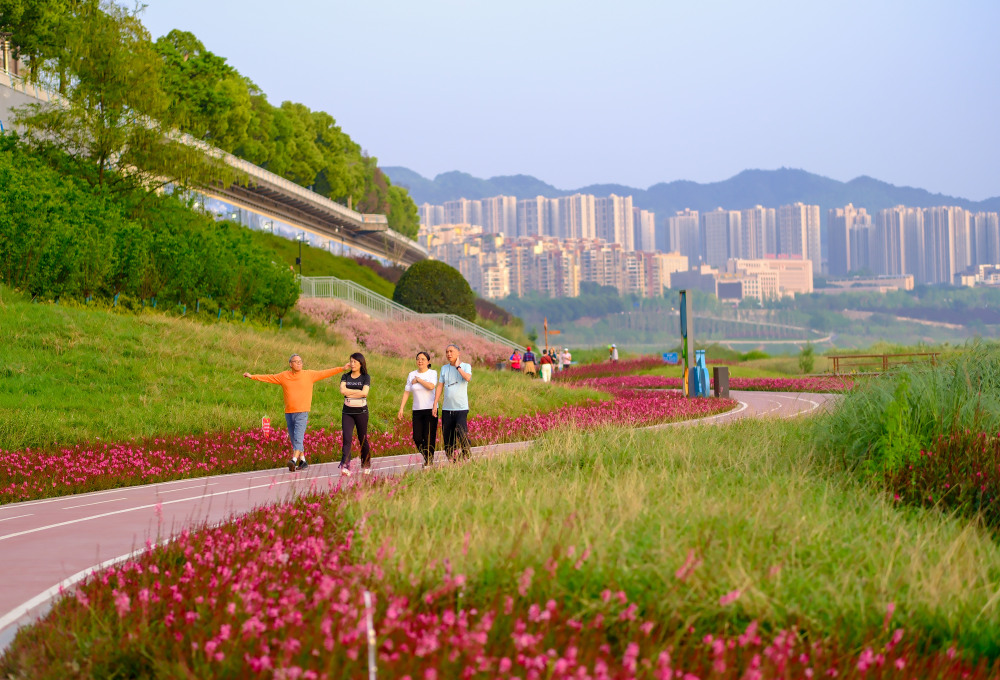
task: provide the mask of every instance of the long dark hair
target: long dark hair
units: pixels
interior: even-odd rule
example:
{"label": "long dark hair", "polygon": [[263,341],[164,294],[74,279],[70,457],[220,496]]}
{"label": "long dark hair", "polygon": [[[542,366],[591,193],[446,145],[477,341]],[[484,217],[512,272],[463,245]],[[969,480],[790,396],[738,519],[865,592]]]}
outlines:
{"label": "long dark hair", "polygon": [[428,368],[431,368],[432,364],[431,363],[431,358],[428,352],[424,351],[420,351],[415,355],[417,359],[420,355],[424,355],[427,359],[428,363]]}
{"label": "long dark hair", "polygon": [[360,375],[368,375],[366,360],[363,354],[356,352],[350,355],[350,359],[357,360],[360,364]]}

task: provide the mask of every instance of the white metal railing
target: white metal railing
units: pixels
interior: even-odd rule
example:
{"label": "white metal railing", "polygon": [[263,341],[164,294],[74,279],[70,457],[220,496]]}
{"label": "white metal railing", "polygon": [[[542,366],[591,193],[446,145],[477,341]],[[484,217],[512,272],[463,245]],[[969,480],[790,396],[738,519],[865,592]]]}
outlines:
{"label": "white metal railing", "polygon": [[416,312],[368,289],[354,282],[332,277],[300,277],[302,297],[309,298],[332,298],[340,300],[365,313],[386,320],[430,320],[443,329],[471,333],[488,340],[523,352],[525,348],[506,338],[455,315],[449,314],[425,314]]}

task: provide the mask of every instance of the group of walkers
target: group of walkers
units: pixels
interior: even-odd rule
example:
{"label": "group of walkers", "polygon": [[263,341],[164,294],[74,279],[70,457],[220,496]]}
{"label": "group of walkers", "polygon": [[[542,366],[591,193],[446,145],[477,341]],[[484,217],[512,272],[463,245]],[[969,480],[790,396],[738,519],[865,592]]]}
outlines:
{"label": "group of walkers", "polygon": [[511,371],[522,372],[527,375],[534,376],[539,372],[543,382],[550,382],[553,370],[563,370],[569,367],[572,362],[572,356],[568,348],[564,348],[561,353],[554,349],[541,351],[541,358],[537,360],[529,345],[522,356],[515,348],[508,360]]}
{"label": "group of walkers", "polygon": [[[363,475],[371,474],[371,454],[368,434],[369,414],[367,400],[371,384],[365,357],[356,351],[344,366],[318,370],[305,370],[301,356],[294,354],[289,359],[289,370],[276,374],[243,374],[246,378],[282,386],[286,421],[292,452],[288,465],[290,472],[308,468],[304,448],[304,436],[311,407],[313,386],[316,382],[340,374],[340,392],[344,399],[342,413],[342,454],[339,468],[343,476],[350,476],[353,437],[356,432],[361,450],[361,466]],[[397,418],[402,419],[408,397],[413,396],[412,419],[413,441],[423,458],[424,466],[433,464],[438,426],[438,407],[441,407],[441,429],[447,458],[452,462],[471,457],[467,420],[469,408],[467,387],[472,378],[471,364],[460,361],[460,348],[452,343],[446,349],[447,364],[441,368],[440,375],[432,368],[430,354],[421,350],[416,356],[416,368],[407,378]],[[456,448],[461,450],[456,458]]]}

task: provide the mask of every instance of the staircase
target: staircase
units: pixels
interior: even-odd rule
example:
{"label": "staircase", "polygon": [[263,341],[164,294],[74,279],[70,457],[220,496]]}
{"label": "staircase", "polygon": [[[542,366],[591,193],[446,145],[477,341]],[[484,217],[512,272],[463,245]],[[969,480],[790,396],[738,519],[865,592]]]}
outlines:
{"label": "staircase", "polygon": [[389,321],[399,320],[404,321],[416,320],[431,321],[446,331],[456,331],[473,334],[488,340],[522,352],[525,348],[506,338],[453,314],[425,314],[416,312],[368,289],[356,283],[334,277],[300,277],[302,298],[331,298],[339,300],[357,310],[374,317]]}

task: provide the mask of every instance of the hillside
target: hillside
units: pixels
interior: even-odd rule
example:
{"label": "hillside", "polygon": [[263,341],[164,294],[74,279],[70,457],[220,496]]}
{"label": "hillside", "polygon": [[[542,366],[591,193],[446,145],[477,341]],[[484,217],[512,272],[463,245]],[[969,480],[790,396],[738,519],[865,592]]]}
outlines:
{"label": "hillside", "polygon": [[[394,290],[394,285],[389,281],[381,277],[369,268],[348,257],[336,255],[324,250],[312,247],[307,243],[302,243],[302,275],[308,277],[317,277],[330,276],[355,282],[381,295],[391,298]],[[254,240],[275,254],[285,263],[298,271],[295,264],[299,254],[299,243],[280,236],[259,232],[251,232]]]}
{"label": "hillside", "polygon": [[[300,352],[308,369],[343,365],[352,351],[365,352],[373,379],[370,400],[373,428],[382,431],[393,428],[406,375],[413,367],[413,359],[391,358],[346,342],[341,336],[312,324],[287,320],[283,330],[223,320],[204,313],[183,318],[145,310],[128,314],[70,304],[33,303],[27,297],[0,284],[0,326],[5,334],[4,362],[0,369],[0,449],[13,450],[97,440],[123,440],[133,437],[194,434],[260,427],[260,418],[268,414],[277,426],[283,427],[281,389],[241,378],[243,373],[276,373],[286,369],[289,355]],[[469,391],[477,415],[504,415],[550,409],[567,402],[576,402],[595,394],[527,380],[515,390],[508,389],[512,374],[477,369],[476,387]],[[309,426],[339,429],[342,400],[335,380],[317,383]],[[445,347],[427,347],[438,364]]]}
{"label": "hillside", "polygon": [[477,199],[503,194],[526,198],[542,195],[549,198],[587,192],[601,197],[613,193],[633,196],[635,206],[656,212],[659,226],[664,218],[686,208],[707,212],[716,208],[741,209],[759,204],[770,207],[797,202],[820,205],[824,229],[827,209],[852,203],[871,212],[901,204],[916,207],[954,205],[977,211],[1000,211],[1000,196],[976,202],[964,198],[935,194],[919,188],[899,187],[864,175],[845,183],[798,169],[746,170],[724,181],[703,184],[684,180],[656,184],[646,189],[614,184],[591,185],[564,191],[528,175],[501,176],[483,180],[458,171],[442,173],[431,181],[404,167],[384,167],[385,171],[397,185],[407,188],[417,205],[426,202],[438,204],[459,198]]}

